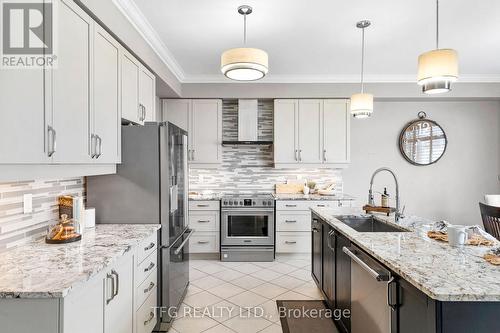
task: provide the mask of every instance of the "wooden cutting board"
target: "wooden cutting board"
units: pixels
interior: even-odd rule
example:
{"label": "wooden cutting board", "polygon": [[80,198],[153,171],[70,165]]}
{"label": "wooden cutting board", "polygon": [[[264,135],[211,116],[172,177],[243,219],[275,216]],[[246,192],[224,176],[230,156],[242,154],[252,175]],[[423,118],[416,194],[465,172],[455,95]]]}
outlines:
{"label": "wooden cutting board", "polygon": [[276,184],[276,188],[275,190],[277,194],[298,194],[303,193],[304,184]]}

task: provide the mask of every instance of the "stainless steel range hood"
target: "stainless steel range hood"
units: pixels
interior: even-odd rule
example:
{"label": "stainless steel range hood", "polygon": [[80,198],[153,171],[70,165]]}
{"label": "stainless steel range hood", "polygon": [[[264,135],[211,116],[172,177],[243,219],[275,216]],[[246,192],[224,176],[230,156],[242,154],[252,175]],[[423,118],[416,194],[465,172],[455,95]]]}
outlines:
{"label": "stainless steel range hood", "polygon": [[258,140],[258,100],[254,99],[238,99],[238,140],[225,140],[221,143],[224,145],[270,145],[274,143],[272,141],[268,141]]}

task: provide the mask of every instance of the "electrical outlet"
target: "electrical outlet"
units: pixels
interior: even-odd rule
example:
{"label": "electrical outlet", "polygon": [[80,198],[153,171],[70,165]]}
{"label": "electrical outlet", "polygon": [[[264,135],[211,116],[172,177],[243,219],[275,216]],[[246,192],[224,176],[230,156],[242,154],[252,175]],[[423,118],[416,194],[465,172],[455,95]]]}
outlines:
{"label": "electrical outlet", "polygon": [[23,210],[24,214],[27,214],[32,213],[33,209],[32,204],[32,194],[24,194],[23,199]]}

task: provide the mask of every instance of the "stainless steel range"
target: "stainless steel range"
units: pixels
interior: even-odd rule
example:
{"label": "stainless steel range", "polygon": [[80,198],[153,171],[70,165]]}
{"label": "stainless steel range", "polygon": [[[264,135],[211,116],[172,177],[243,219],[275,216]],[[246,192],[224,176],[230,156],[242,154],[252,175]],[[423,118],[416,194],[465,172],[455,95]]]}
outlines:
{"label": "stainless steel range", "polygon": [[222,198],[221,219],[221,261],[274,261],[275,234],[274,211],[274,198],[270,195],[231,195]]}

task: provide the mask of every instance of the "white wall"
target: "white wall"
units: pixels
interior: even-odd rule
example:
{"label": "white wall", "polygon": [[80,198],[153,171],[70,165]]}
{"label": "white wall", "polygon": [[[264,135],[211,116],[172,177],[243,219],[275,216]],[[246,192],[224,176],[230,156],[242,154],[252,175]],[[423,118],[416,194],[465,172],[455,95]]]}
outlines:
{"label": "white wall", "polygon": [[[468,225],[481,223],[478,203],[486,193],[500,193],[500,105],[499,101],[460,101],[458,102],[375,102],[373,117],[367,120],[352,120],[351,144],[352,154],[352,165],[343,172],[344,191],[358,197],[360,206],[366,202],[371,174],[379,167],[386,166],[394,169],[399,179],[402,205],[406,205],[406,213],[431,218],[447,220],[452,223]],[[430,119],[437,121],[444,129],[448,138],[448,148],[442,159],[437,163],[430,166],[413,166],[401,156],[398,146],[398,139],[400,132],[405,124],[416,117],[419,111],[425,111]],[[381,191],[385,185],[389,185],[389,192],[394,195],[393,182],[389,175],[379,174],[375,181],[375,189]],[[378,194],[375,201],[379,201]]]}

